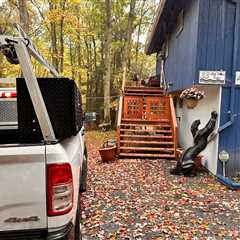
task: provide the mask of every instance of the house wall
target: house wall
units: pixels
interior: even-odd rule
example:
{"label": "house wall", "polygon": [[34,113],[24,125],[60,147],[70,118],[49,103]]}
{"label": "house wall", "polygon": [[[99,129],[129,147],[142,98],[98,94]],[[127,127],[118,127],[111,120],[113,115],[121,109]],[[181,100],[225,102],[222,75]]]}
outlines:
{"label": "house wall", "polygon": [[[206,164],[211,172],[222,174],[222,166],[218,158],[219,151],[226,150],[230,153],[230,160],[227,166],[226,172],[228,176],[240,170],[240,86],[235,86],[235,79],[236,71],[240,71],[240,0],[190,0],[184,12],[184,24],[182,32],[177,36],[176,29],[170,34],[169,39],[168,56],[166,61],[165,72],[167,81],[173,83],[173,87],[169,91],[179,91],[193,85],[199,84],[199,71],[204,70],[209,70],[216,71],[221,70],[226,71],[226,83],[223,87],[211,85],[202,85],[202,88],[206,90],[207,98],[200,102],[196,109],[190,110],[185,107],[181,108],[177,107],[178,114],[181,116],[180,129],[180,142],[184,148],[191,144],[192,140],[191,134],[189,129],[192,122],[197,118],[201,119],[203,123],[208,120],[210,112],[218,107],[219,111],[220,127],[230,120],[231,114],[235,116],[234,124],[220,133],[219,139],[212,143],[204,153],[206,160]],[[159,72],[161,66],[158,62],[157,67],[157,72]],[[231,101],[233,105],[233,110],[231,113]],[[232,90],[235,96],[231,95]],[[222,88],[222,95],[220,90]]]}
{"label": "house wall", "polygon": [[[173,31],[169,38],[168,47],[168,55],[166,60],[165,69],[165,73],[167,82],[172,83],[171,91],[179,90],[192,85],[195,81],[196,60],[197,50],[198,23],[199,19],[198,17],[199,13],[199,0],[191,0],[187,7],[184,11],[184,22],[182,31],[177,35],[177,28]],[[157,67],[160,68],[160,63]]]}
{"label": "house wall", "polygon": [[228,85],[233,79],[234,57],[234,53],[236,53],[235,45],[234,43],[238,37],[235,33],[236,31],[236,10],[237,4],[230,0],[201,0],[199,9],[198,48],[197,61],[196,74],[196,78],[199,79],[199,70],[211,70],[213,71],[222,70],[226,71],[227,75],[227,79]]}
{"label": "house wall", "polygon": [[[201,122],[200,128],[203,128],[208,121],[209,121],[211,112],[215,110],[220,114],[221,98],[221,87],[217,86],[199,86],[198,88],[205,91],[207,97],[199,102],[197,106],[193,109],[188,109],[184,103],[181,108],[179,102],[177,103],[176,113],[179,120],[179,141],[181,147],[185,149],[193,145],[193,138],[190,131],[191,125],[195,120],[199,119]],[[218,143],[219,141],[218,136],[215,141],[211,142],[203,152],[200,154],[204,156],[203,164],[214,174],[218,173],[217,172],[218,148]],[[219,126],[219,118],[218,120],[216,130]]]}
{"label": "house wall", "polygon": [[[235,85],[235,81],[236,71],[240,71],[240,1],[222,0],[202,0],[199,8],[200,18],[199,22],[198,43],[197,68],[196,77],[198,76],[199,70],[222,70],[226,71],[226,83],[222,91],[220,124],[221,126],[230,121],[231,114],[235,114],[235,119],[234,124],[220,133],[219,142],[219,152],[226,149],[230,154],[230,160],[226,167],[226,175],[230,176],[240,171],[240,108],[240,91],[239,87]],[[222,174],[222,164],[218,159],[218,174]],[[231,103],[233,108],[231,113]],[[233,100],[231,102],[231,96]]]}
{"label": "house wall", "polygon": [[[229,127],[220,133],[219,146],[219,152],[223,150],[227,151],[230,155],[230,159],[226,166],[226,175],[229,176],[236,174],[236,172],[240,172],[240,89],[238,86],[234,91],[234,113],[236,114],[233,125]],[[229,87],[223,87],[222,95],[221,112],[221,123],[219,124],[223,125],[229,121],[230,116],[229,112],[230,108],[231,88]],[[218,174],[222,174],[222,164],[219,160],[218,163]]]}

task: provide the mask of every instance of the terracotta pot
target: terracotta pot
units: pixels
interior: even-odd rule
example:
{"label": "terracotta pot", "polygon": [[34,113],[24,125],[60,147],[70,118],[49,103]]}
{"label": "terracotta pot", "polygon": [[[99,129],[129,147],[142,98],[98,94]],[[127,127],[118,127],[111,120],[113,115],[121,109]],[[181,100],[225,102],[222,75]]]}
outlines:
{"label": "terracotta pot", "polygon": [[114,147],[110,147],[100,148],[99,151],[100,154],[103,162],[109,162],[115,160],[116,155],[117,151],[117,147],[115,145]]}
{"label": "terracotta pot", "polygon": [[196,107],[198,103],[198,100],[196,99],[185,99],[185,100],[187,107],[187,108],[192,109]]}

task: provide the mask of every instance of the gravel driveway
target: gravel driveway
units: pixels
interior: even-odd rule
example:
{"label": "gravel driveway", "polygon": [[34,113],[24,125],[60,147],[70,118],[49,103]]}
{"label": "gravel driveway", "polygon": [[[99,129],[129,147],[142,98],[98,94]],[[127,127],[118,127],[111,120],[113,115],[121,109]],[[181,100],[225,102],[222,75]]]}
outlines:
{"label": "gravel driveway", "polygon": [[214,178],[206,173],[201,173],[195,178],[189,178],[173,176],[169,175],[169,170],[175,165],[174,161],[128,159],[122,160],[117,160],[112,163],[102,163],[97,150],[103,141],[109,135],[96,132],[88,132],[87,137],[89,160],[88,191],[82,196],[82,205],[83,211],[82,215],[84,239],[94,240],[101,239],[183,239],[230,239],[240,239],[240,192],[236,192],[228,190],[223,186],[216,182]]}

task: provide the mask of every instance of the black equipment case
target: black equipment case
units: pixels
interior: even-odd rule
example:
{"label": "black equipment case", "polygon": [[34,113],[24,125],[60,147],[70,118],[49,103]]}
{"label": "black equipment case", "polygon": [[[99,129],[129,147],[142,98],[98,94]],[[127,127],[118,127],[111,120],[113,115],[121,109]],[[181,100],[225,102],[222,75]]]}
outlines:
{"label": "black equipment case", "polygon": [[[39,85],[55,134],[56,138],[60,140],[66,138],[70,137],[77,134],[80,130],[82,126],[82,106],[81,95],[78,88],[73,80],[66,78],[38,78]],[[36,114],[34,110],[26,84],[24,78],[17,78],[17,99],[18,117],[19,141],[23,143],[32,143],[41,142],[43,138]]]}

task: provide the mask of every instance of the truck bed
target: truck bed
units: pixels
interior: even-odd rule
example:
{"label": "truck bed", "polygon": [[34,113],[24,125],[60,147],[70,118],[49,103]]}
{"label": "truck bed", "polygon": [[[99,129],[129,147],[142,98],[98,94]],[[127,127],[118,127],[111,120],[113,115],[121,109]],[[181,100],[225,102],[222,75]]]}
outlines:
{"label": "truck bed", "polygon": [[0,127],[0,144],[15,144],[19,143],[19,132],[17,127],[13,126],[12,127],[8,129],[4,129],[3,127]]}

